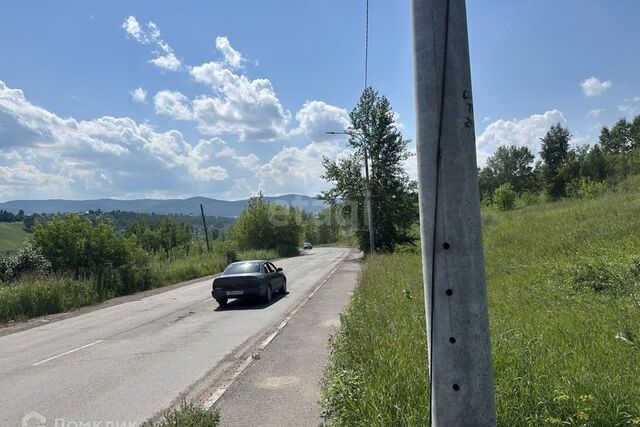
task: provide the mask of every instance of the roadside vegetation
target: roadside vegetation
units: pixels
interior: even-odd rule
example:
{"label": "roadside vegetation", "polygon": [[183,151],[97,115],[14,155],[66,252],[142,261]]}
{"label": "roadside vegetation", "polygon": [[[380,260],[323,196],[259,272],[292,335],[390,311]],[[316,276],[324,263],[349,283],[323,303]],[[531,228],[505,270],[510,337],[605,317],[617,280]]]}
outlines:
{"label": "roadside vegetation", "polygon": [[[578,426],[619,426],[640,425],[640,239],[640,177],[634,175],[621,183],[616,191],[609,191],[594,199],[569,199],[554,203],[546,203],[506,212],[483,211],[485,254],[499,426],[573,425]],[[331,361],[325,375],[323,409],[330,425],[426,425],[428,421],[429,393],[423,294],[419,248],[408,248],[404,252],[374,256],[367,259],[360,282],[351,304],[343,318],[340,332],[333,338]]]}
{"label": "roadside vegetation", "polygon": [[571,148],[572,137],[571,132],[560,124],[552,126],[541,141],[540,161],[534,163],[534,154],[526,147],[500,146],[479,173],[480,191],[483,205],[488,208],[504,211],[519,207],[567,198],[578,198],[587,199],[597,197],[608,189],[616,188],[628,176],[640,174],[640,114],[630,121],[622,118],[611,127],[602,127],[598,144]]}
{"label": "roadside vegetation", "polygon": [[160,422],[156,423],[146,422],[140,427],[215,427],[219,425],[219,412],[215,409],[205,409],[194,403],[182,403],[179,408],[168,412]]}
{"label": "roadside vegetation", "polygon": [[111,298],[214,274],[223,270],[229,262],[248,259],[272,259],[297,255],[302,240],[310,234],[331,239],[341,235],[337,225],[321,217],[312,217],[295,208],[267,203],[261,196],[251,200],[246,209],[234,223],[216,236],[210,236],[212,247],[209,252],[204,242],[197,239],[190,224],[165,217],[151,224],[145,221],[131,222],[126,229],[118,229],[111,217],[90,218],[74,214],[51,217],[34,225],[32,237],[13,254],[0,257],[0,322],[62,312],[97,303]]}

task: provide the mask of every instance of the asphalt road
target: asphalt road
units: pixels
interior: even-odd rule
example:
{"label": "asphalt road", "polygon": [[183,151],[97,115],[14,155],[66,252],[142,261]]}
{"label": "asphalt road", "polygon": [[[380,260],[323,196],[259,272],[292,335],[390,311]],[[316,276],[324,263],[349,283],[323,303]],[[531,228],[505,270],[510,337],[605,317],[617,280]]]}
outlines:
{"label": "asphalt road", "polygon": [[210,280],[195,283],[165,292],[0,337],[0,426],[20,426],[24,417],[32,413],[31,425],[42,424],[35,412],[46,418],[46,425],[79,425],[83,423],[119,423],[143,421],[169,405],[185,390],[202,378],[215,366],[242,345],[261,336],[276,324],[296,306],[349,255],[350,250],[341,248],[317,248],[306,255],[277,262],[287,275],[288,295],[277,299],[269,306],[231,302],[228,309],[216,311],[217,305],[210,297]]}

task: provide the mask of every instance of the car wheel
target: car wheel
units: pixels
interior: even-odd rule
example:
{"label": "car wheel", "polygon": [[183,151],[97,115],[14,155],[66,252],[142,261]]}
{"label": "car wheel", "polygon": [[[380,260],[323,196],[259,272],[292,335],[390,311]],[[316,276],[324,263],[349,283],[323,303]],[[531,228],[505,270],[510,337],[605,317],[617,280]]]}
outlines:
{"label": "car wheel", "polygon": [[287,285],[286,278],[283,282],[283,284],[281,290],[281,294],[286,294],[287,292]]}
{"label": "car wheel", "polygon": [[265,303],[270,303],[272,299],[272,290],[271,285],[268,285],[266,290],[264,300]]}
{"label": "car wheel", "polygon": [[216,300],[218,304],[222,307],[224,307],[226,306],[228,302],[228,298],[217,298]]}

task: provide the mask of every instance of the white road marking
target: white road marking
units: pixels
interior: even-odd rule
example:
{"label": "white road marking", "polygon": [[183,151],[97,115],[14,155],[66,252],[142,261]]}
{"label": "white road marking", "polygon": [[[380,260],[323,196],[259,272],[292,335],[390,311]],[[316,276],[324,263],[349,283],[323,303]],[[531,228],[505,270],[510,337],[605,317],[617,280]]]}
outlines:
{"label": "white road marking", "polygon": [[68,351],[57,355],[46,359],[36,363],[32,364],[32,366],[37,366],[47,362],[61,357],[78,351],[94,345],[102,342],[105,340],[98,340],[96,341],[79,347]]}
{"label": "white road marking", "polygon": [[[263,350],[279,333],[287,324],[293,315],[302,308],[333,275],[340,267],[343,264],[344,258],[329,274],[320,284],[316,286],[306,299],[303,300],[292,312],[288,314],[274,332],[270,335],[258,346],[258,350]],[[204,402],[203,407],[207,409],[211,408],[222,396],[235,380],[251,363],[253,359],[252,355],[246,358],[230,378],[220,387]]]}

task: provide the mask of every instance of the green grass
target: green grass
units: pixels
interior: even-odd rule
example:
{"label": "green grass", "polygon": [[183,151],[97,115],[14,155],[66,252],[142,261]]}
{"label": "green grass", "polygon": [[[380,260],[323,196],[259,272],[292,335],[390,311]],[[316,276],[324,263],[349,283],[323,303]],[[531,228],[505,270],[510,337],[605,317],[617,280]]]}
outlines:
{"label": "green grass", "polygon": [[24,242],[30,235],[25,231],[23,222],[16,222],[10,223],[0,222],[0,253],[16,252],[22,246]]}
{"label": "green grass", "polygon": [[17,319],[23,319],[43,315],[67,311],[99,302],[100,298],[93,283],[87,280],[75,280],[63,277],[52,277],[45,279],[36,279],[25,282],[20,282],[10,285],[0,285],[0,322]]}
{"label": "green grass", "polygon": [[216,427],[219,423],[219,412],[215,409],[204,409],[194,403],[182,403],[179,409],[168,412],[164,417],[164,419],[157,423],[146,422],[140,427]]}
{"label": "green grass", "polygon": [[202,252],[204,253],[194,253],[177,257],[173,257],[168,259],[164,256],[160,256],[154,257],[151,263],[152,276],[156,278],[152,287],[159,287],[210,275],[221,271],[226,267],[227,263],[226,257],[220,254]]}
{"label": "green grass", "polygon": [[[532,206],[505,213],[483,212],[485,252],[498,422],[502,426],[533,426],[556,425],[589,426],[640,426],[640,194],[637,189],[626,193],[608,193],[596,200],[575,200]],[[420,257],[416,252],[370,257],[365,264],[361,279],[351,304],[343,318],[340,331],[333,339],[331,362],[325,375],[323,409],[330,425],[427,425],[429,408],[426,342]]]}

